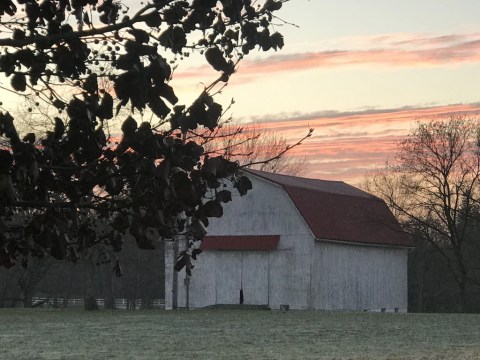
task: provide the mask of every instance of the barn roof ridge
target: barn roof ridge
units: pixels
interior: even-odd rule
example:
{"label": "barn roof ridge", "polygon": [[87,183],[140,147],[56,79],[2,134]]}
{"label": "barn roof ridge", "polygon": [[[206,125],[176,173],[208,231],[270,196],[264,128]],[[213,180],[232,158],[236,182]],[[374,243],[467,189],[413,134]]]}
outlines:
{"label": "barn roof ridge", "polygon": [[286,192],[316,238],[372,245],[402,246],[411,247],[412,243],[398,222],[382,199],[343,182],[304,178],[286,175],[275,174],[257,170],[244,169],[247,174],[278,185]]}
{"label": "barn roof ridge", "polygon": [[[242,169],[242,171],[275,183],[283,187],[288,193],[288,188],[295,188],[329,193],[337,195],[368,198],[383,201],[383,200],[374,195],[357,188],[342,181],[338,180],[327,180],[311,178],[307,178],[296,176],[272,173],[258,170],[248,169]],[[315,185],[323,185],[325,186],[316,188]],[[291,181],[284,181],[287,179]]]}

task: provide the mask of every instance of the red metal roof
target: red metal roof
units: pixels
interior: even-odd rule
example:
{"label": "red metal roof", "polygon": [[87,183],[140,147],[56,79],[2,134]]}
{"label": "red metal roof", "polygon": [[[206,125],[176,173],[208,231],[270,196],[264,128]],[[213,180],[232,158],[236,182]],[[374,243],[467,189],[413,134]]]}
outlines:
{"label": "red metal roof", "polygon": [[359,189],[340,181],[329,181],[289,176],[248,169],[247,172],[253,175],[275,183],[283,187],[290,197],[316,238],[320,240],[328,240],[345,241],[357,243],[400,246],[412,246],[412,243],[395,218],[383,200]]}
{"label": "red metal roof", "polygon": [[273,250],[277,248],[280,237],[279,235],[267,235],[259,236],[256,235],[252,236],[206,236],[203,240],[200,248],[203,250],[235,250],[239,251],[244,250],[253,250],[260,251]]}

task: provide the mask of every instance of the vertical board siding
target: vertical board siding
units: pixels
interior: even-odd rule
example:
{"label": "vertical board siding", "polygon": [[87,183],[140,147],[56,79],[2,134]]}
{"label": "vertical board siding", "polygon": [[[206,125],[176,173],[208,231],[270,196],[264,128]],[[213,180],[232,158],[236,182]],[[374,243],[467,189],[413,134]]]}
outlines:
{"label": "vertical board siding", "polygon": [[268,285],[268,252],[264,251],[258,252],[250,252],[244,251],[239,255],[242,259],[242,283],[244,295],[244,303],[251,305],[268,305],[268,294],[269,290]]}
{"label": "vertical board siding", "polygon": [[269,253],[269,306],[273,309],[279,309],[280,305],[287,304],[293,304],[295,297],[293,294],[291,285],[293,282],[293,274],[288,270],[293,268],[293,261],[292,250],[277,250],[277,251]]}
{"label": "vertical board siding", "polygon": [[[234,201],[224,205],[224,217],[211,220],[208,230],[210,235],[281,235],[277,250],[271,251],[206,251],[199,258],[199,263],[205,255],[214,256],[216,260],[215,291],[217,295],[216,302],[208,304],[235,304],[239,303],[240,276],[243,276],[244,304],[267,305],[277,310],[281,305],[288,304],[291,308],[308,309],[310,276],[310,268],[309,257],[314,245],[313,236],[290,198],[281,187],[251,176],[253,190],[243,197],[235,196]],[[213,279],[203,276],[205,267],[195,267],[192,281],[199,285],[191,289],[191,305],[193,296],[203,297],[197,289],[203,284],[209,288]],[[231,268],[227,272],[228,266],[222,262],[232,258],[241,259],[241,273]],[[232,189],[234,195],[237,190]]]}
{"label": "vertical board siding", "polygon": [[215,289],[216,297],[216,304],[239,304],[239,293],[241,285],[241,280],[242,264],[241,257],[235,252],[224,251],[220,252],[215,251],[215,255],[216,269],[215,267],[216,277],[216,285]]}
{"label": "vertical board siding", "polygon": [[[216,303],[216,281],[217,277],[216,262],[216,257],[214,254],[206,252],[199,257],[199,261],[195,261],[195,267],[193,271],[193,275],[190,280],[190,306],[194,308],[199,308],[208,306]],[[202,274],[199,276],[196,274]],[[183,283],[179,285],[183,286]]]}
{"label": "vertical board siding", "polygon": [[405,311],[407,307],[407,280],[406,276],[407,256],[407,249],[352,245],[337,243],[319,242],[315,244],[314,257],[320,261],[313,262],[312,287],[314,294],[314,308],[329,310],[378,310],[385,309],[389,311],[396,309],[400,311]]}

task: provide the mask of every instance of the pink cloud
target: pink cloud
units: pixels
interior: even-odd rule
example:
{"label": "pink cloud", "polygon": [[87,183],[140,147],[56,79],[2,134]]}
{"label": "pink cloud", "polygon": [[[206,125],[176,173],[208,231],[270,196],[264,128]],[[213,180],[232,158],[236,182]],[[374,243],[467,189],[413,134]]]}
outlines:
{"label": "pink cloud", "polygon": [[279,131],[284,136],[291,141],[301,138],[307,132],[309,127],[315,128],[314,135],[303,144],[292,151],[291,156],[306,156],[311,165],[308,177],[336,180],[343,180],[353,184],[358,183],[369,169],[383,167],[388,160],[393,161],[398,143],[403,140],[417,121],[425,121],[437,117],[443,117],[449,114],[462,114],[474,116],[480,113],[480,104],[459,104],[453,105],[422,108],[412,108],[377,110],[370,110],[352,113],[338,113],[330,112],[329,117],[325,114],[309,114],[279,117],[271,116],[271,120],[263,118],[261,124],[263,128]]}
{"label": "pink cloud", "polygon": [[447,65],[462,63],[473,63],[480,62],[480,40],[477,40],[464,43],[427,49],[420,49],[412,50],[399,48],[360,50],[342,50],[315,52],[283,56],[281,55],[254,62],[250,61],[245,63],[242,70],[244,76],[252,73],[275,72],[282,72],[296,70],[307,70],[315,68],[363,65],[406,66],[424,66]]}
{"label": "pink cloud", "polygon": [[[336,49],[320,51],[290,54],[280,54],[257,60],[246,60],[240,63],[239,72],[235,77],[235,83],[239,84],[255,80],[255,75],[267,73],[275,73],[347,66],[379,65],[389,67],[441,66],[480,62],[480,33],[472,34],[454,34],[442,36],[424,36],[412,34],[398,34],[356,39],[360,46],[356,48]],[[174,74],[174,80],[181,80],[187,78],[193,78],[204,79],[206,74],[215,74],[208,65],[193,67]],[[351,43],[343,46],[353,46]]]}

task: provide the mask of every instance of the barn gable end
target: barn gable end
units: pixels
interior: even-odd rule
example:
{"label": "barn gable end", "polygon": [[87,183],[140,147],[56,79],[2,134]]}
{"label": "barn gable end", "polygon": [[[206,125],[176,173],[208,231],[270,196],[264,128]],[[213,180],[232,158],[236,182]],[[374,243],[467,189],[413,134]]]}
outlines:
{"label": "barn gable end", "polygon": [[403,231],[384,201],[372,195],[340,181],[329,181],[301,178],[252,170],[247,171],[252,174],[273,182],[283,187],[294,203],[317,239],[332,240],[369,244],[400,246],[410,247],[412,245],[408,237]]}

